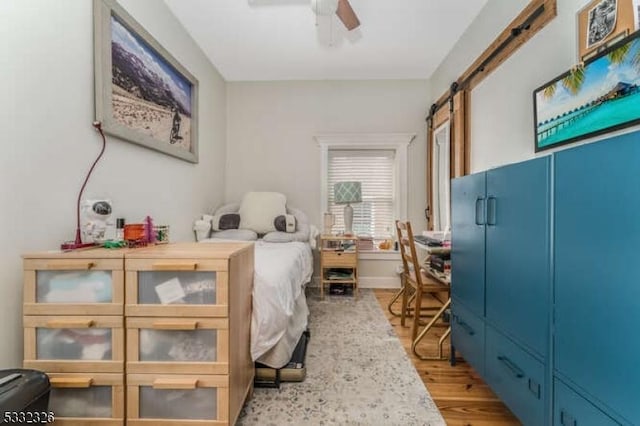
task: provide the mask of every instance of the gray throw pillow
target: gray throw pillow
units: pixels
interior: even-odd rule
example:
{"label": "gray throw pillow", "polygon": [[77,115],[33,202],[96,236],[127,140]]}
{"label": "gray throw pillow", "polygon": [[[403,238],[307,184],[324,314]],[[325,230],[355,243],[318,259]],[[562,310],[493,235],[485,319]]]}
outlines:
{"label": "gray throw pillow", "polygon": [[234,229],[238,229],[240,222],[240,215],[236,213],[229,213],[223,214],[214,215],[212,219],[212,231],[218,231]]}

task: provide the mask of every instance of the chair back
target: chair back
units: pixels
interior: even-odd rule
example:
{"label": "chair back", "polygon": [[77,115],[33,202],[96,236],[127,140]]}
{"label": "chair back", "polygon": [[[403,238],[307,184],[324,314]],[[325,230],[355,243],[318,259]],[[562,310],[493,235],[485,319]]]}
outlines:
{"label": "chair back", "polygon": [[421,266],[416,251],[412,229],[410,221],[404,221],[396,220],[396,226],[398,241],[403,265],[405,281],[415,288],[422,287],[423,283],[422,281]]}

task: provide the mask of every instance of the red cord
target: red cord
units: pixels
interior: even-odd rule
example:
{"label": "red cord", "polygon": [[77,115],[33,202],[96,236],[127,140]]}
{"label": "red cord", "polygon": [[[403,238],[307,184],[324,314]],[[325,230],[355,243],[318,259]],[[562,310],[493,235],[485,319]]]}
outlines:
{"label": "red cord", "polygon": [[76,231],[75,244],[82,244],[81,238],[80,225],[80,205],[82,194],[84,190],[89,178],[93,171],[96,165],[102,156],[105,150],[106,146],[106,138],[103,131],[101,126],[101,122],[97,121],[93,123],[93,127],[99,132],[102,138],[103,142],[102,148],[98,156],[92,165],[85,179],[78,196],[77,203],[77,226]]}

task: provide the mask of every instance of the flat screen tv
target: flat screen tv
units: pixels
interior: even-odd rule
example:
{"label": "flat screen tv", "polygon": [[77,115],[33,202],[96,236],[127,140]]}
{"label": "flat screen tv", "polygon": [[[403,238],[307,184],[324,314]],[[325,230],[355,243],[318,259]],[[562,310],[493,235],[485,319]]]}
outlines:
{"label": "flat screen tv", "polygon": [[541,151],[640,123],[640,33],[637,32],[613,45],[584,64],[565,73],[535,90],[533,94],[534,106],[535,152]]}

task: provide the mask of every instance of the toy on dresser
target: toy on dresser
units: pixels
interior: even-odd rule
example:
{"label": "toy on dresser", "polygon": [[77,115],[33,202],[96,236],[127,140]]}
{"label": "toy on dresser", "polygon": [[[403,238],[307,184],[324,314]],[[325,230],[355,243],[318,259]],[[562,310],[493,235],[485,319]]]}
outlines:
{"label": "toy on dresser", "polygon": [[113,227],[113,224],[109,222],[111,217],[112,209],[111,201],[106,199],[98,200],[83,200],[81,207],[81,216],[82,230],[84,242],[89,242],[102,243],[107,239],[106,234],[108,226]]}

